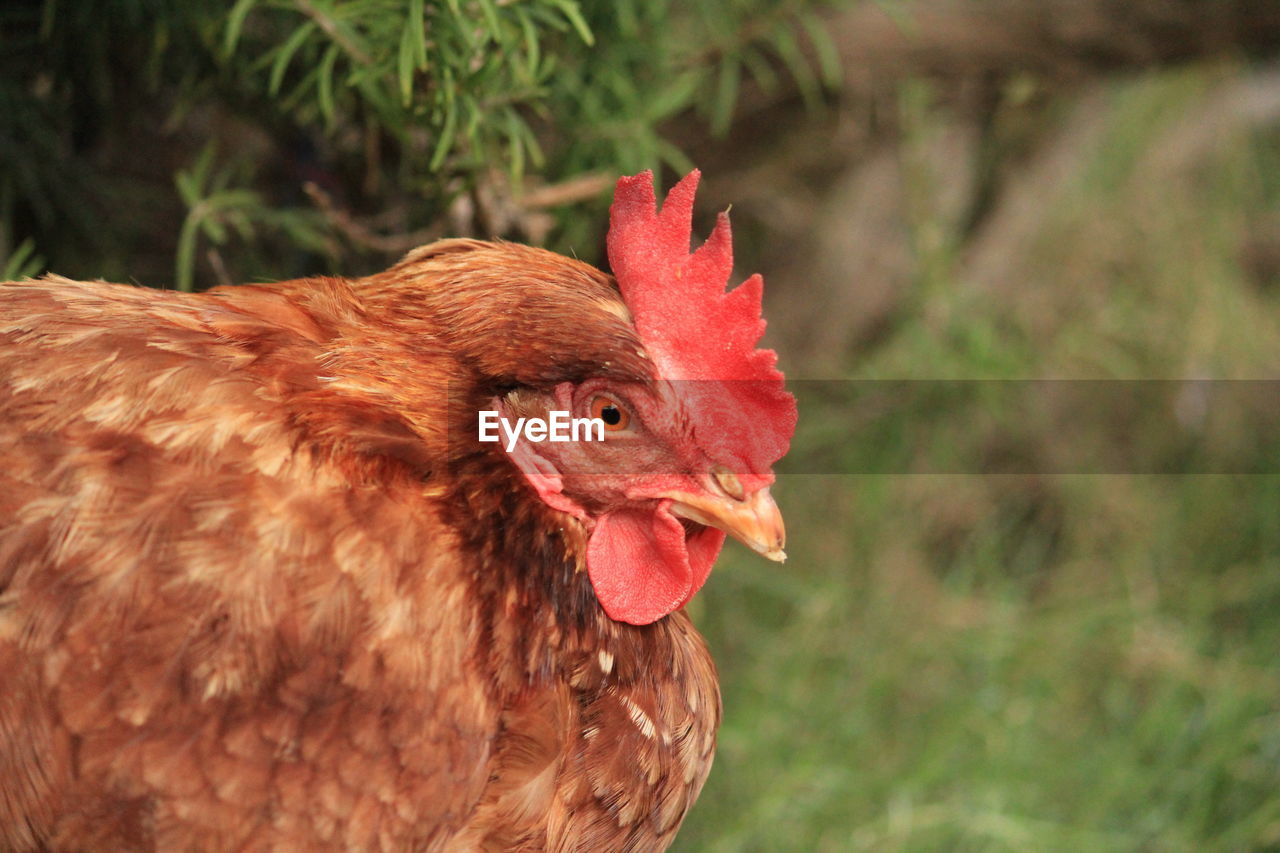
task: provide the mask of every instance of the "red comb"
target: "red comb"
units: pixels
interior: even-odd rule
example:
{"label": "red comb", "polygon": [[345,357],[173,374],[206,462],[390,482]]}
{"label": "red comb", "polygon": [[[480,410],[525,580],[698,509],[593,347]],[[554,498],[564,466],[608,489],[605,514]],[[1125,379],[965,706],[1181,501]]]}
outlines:
{"label": "red comb", "polygon": [[767,325],[761,316],[762,280],[758,273],[726,293],[733,265],[730,224],[727,213],[720,213],[714,230],[703,245],[690,254],[693,201],[701,173],[695,169],[672,189],[658,212],[651,171],[618,180],[611,212],[607,244],[610,263],[641,340],[663,380],[702,380],[680,383],[693,412],[700,444],[717,446],[742,466],[738,473],[765,474],[786,453],[797,419],[794,397],[784,391],[775,351],[755,348]]}

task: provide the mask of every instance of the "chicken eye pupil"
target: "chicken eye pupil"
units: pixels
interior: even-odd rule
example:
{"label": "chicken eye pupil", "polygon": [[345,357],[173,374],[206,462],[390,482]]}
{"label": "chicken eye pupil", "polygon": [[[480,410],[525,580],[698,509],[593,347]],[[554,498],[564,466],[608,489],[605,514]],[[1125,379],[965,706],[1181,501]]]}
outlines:
{"label": "chicken eye pupil", "polygon": [[591,416],[601,422],[606,430],[613,432],[618,432],[627,428],[630,420],[630,414],[612,399],[608,397],[601,396],[594,399],[590,407]]}

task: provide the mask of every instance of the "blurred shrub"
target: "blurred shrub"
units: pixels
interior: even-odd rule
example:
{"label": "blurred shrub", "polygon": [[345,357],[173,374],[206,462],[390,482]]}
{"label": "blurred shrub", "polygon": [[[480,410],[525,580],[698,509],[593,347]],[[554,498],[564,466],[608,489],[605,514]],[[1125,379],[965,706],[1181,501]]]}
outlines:
{"label": "blurred shrub", "polygon": [[[670,119],[690,116],[719,131],[728,127],[743,78],[765,87],[788,84],[813,97],[837,76],[835,56],[814,16],[818,0],[438,0],[240,0],[231,5],[203,0],[11,0],[0,12],[0,266],[26,273],[37,254],[68,275],[136,276],[170,269],[179,287],[314,271],[318,254],[344,266],[377,266],[415,244],[444,233],[498,235],[591,248],[595,217],[556,217],[568,203],[602,200],[611,176],[648,167],[690,168],[691,162],[665,132]],[[23,264],[10,260],[25,245]]]}

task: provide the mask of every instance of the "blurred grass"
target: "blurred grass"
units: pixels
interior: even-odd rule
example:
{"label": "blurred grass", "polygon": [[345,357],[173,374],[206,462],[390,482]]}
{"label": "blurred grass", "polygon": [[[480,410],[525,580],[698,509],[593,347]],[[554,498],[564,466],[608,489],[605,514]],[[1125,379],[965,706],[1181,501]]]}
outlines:
{"label": "blurred grass", "polygon": [[[1013,476],[870,475],[785,477],[775,490],[789,520],[790,560],[783,568],[730,549],[694,608],[720,667],[726,711],[716,766],[674,849],[681,851],[1280,851],[1280,475],[1027,475]],[[901,321],[849,371],[852,377],[1242,378],[1275,375],[1280,353],[1280,274],[1249,266],[1248,237],[1280,215],[1280,126],[1225,121],[1218,103],[1244,68],[1215,66],[1149,74],[1109,83],[1085,118],[1097,126],[1072,156],[1069,175],[1045,191],[1037,222],[1007,248],[999,274],[975,274],[961,233],[932,215],[931,184],[947,177],[919,173],[910,223],[921,262]],[[969,454],[986,440],[979,411],[957,412],[958,429],[922,452],[943,460]],[[936,115],[908,93],[902,157],[910,164],[912,135],[928,135]],[[866,447],[855,430],[846,435],[859,456],[900,453],[890,431],[875,430],[885,447]],[[1083,433],[1040,435],[1044,453],[1097,438]],[[827,440],[839,423],[803,423],[797,442]]]}

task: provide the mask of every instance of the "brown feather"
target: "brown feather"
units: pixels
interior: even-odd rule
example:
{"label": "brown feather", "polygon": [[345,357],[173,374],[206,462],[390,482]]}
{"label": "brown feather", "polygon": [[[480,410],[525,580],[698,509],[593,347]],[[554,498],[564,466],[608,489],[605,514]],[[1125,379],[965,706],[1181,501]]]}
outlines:
{"label": "brown feather", "polygon": [[448,240],[416,251],[390,270],[364,280],[309,279],[190,295],[57,278],[0,285],[0,683],[0,850],[664,850],[707,777],[720,711],[711,658],[682,612],[645,627],[613,623],[600,610],[584,571],[585,529],[539,502],[501,452],[460,438],[477,406],[507,389],[606,376],[641,382],[653,373],[610,278],[586,265],[524,246]]}

